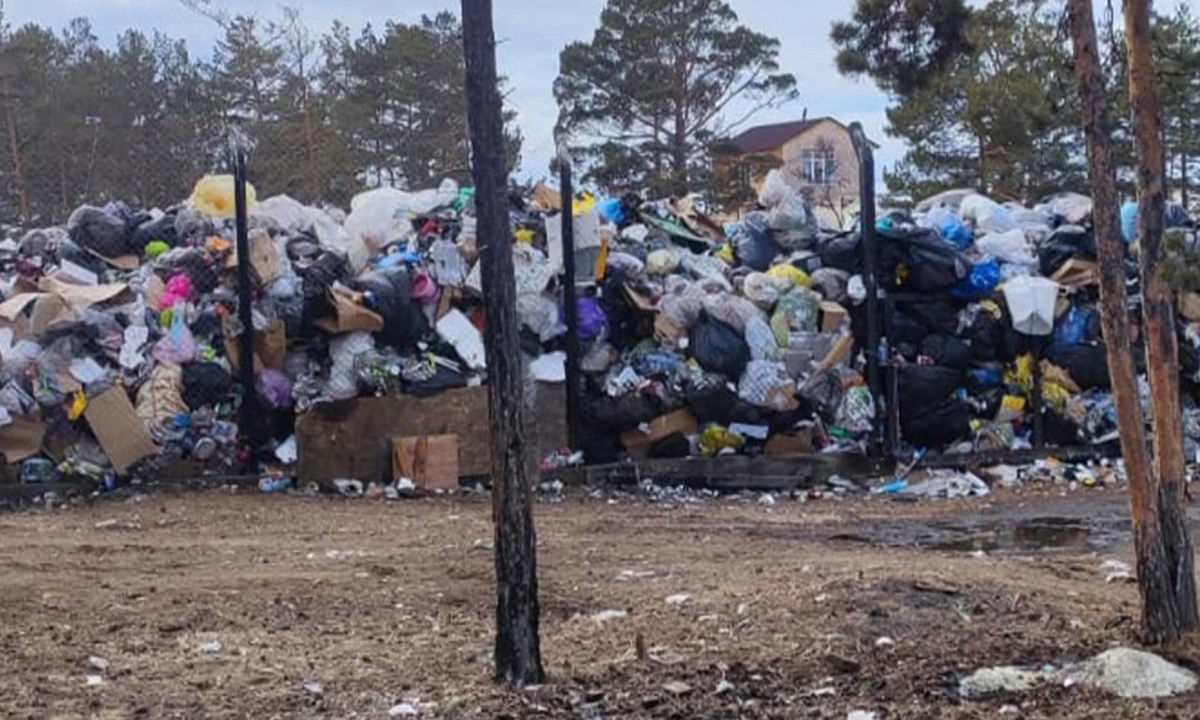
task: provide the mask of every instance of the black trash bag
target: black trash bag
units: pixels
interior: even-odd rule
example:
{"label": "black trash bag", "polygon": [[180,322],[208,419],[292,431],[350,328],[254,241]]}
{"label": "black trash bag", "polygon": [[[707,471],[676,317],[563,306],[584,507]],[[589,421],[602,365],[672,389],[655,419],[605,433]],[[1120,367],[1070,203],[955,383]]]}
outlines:
{"label": "black trash bag", "polygon": [[618,462],[621,458],[625,451],[617,436],[609,434],[600,433],[583,426],[580,430],[579,448],[584,454],[585,463],[591,465],[610,464]]}
{"label": "black trash bag", "polygon": [[421,397],[430,397],[451,389],[467,387],[467,378],[461,373],[445,367],[438,365],[433,376],[422,381],[406,383],[404,387],[405,394]]}
{"label": "black trash bag", "polygon": [[232,377],[222,364],[210,362],[190,363],[182,365],[183,400],[192,411],[204,406],[217,404],[228,400],[233,386]]}
{"label": "black trash bag", "polygon": [[606,395],[585,397],[581,407],[584,425],[600,433],[618,434],[638,428],[642,424],[650,421],[662,414],[661,403],[653,396],[642,393],[634,393],[617,398],[612,398]]}
{"label": "black trash bag", "polygon": [[959,385],[962,377],[961,371],[945,367],[914,365],[910,364],[899,368],[897,398],[899,409],[902,415],[934,406],[948,398]]}
{"label": "black trash bag", "polygon": [[648,449],[648,457],[652,459],[682,458],[690,455],[690,443],[687,436],[681,432],[674,432],[651,443]]}
{"label": "black trash bag", "polygon": [[861,272],[863,263],[861,237],[858,233],[846,232],[831,237],[821,242],[818,251],[823,266],[844,271],[850,274],[856,274]]}
{"label": "black trash bag", "polygon": [[686,403],[700,423],[717,423],[723,425],[730,424],[733,410],[738,401],[737,394],[728,387],[727,380],[721,375],[712,375],[714,381],[697,384],[690,384],[685,390]]}
{"label": "black trash bag", "polygon": [[741,265],[763,273],[772,265],[774,260],[785,251],[769,233],[766,213],[760,211],[748,214],[742,223],[742,233],[735,241],[736,254]]}
{"label": "black trash bag", "polygon": [[920,353],[933,359],[937,365],[965,372],[970,366],[972,361],[972,349],[968,344],[953,336],[937,334],[926,337],[920,347]]}
{"label": "black trash bag", "polygon": [[971,405],[951,397],[934,405],[911,409],[906,412],[902,406],[900,412],[900,426],[903,440],[916,448],[941,448],[970,436]]}
{"label": "black trash bag", "polygon": [[600,304],[608,319],[609,335],[609,342],[621,351],[630,349],[645,337],[639,331],[639,314],[631,304],[624,289],[625,278],[609,273],[605,277],[600,298]]}
{"label": "black trash bag", "polygon": [[880,281],[906,291],[922,293],[939,293],[953,288],[970,275],[972,266],[966,256],[944,241],[934,229],[912,228],[901,230],[884,230],[879,232],[881,269]]}
{"label": "black trash bag", "polygon": [[180,246],[182,242],[176,228],[177,210],[172,209],[156,220],[151,219],[136,226],[131,235],[129,249],[139,255],[143,253],[147,244],[154,241],[161,241],[173,248]]}
{"label": "black trash bag", "polygon": [[816,415],[826,422],[833,423],[836,419],[836,415],[842,401],[843,394],[841,381],[836,373],[829,371],[811,376],[797,391],[797,396],[802,406],[807,413]]}
{"label": "black trash bag", "polygon": [[752,357],[742,334],[738,332],[728,325],[704,314],[697,325],[692,329],[689,342],[694,358],[705,370],[723,375],[736,383]]}
{"label": "black trash bag", "polygon": [[1046,409],[1043,415],[1043,439],[1046,444],[1052,446],[1070,446],[1082,444],[1083,440],[1078,427],[1075,423],[1050,409]]}
{"label": "black trash bag", "polygon": [[981,363],[994,362],[1010,362],[1016,358],[1021,337],[1012,328],[1010,317],[1005,308],[999,316],[983,311],[979,312],[964,333],[965,339],[969,340],[974,360]]}
{"label": "black trash bag", "polygon": [[1108,390],[1111,386],[1107,362],[1106,347],[1102,344],[1094,345],[1053,345],[1046,351],[1046,359],[1065,370],[1082,390],[1097,389]]}
{"label": "black trash bag", "polygon": [[1056,229],[1050,237],[1046,239],[1038,249],[1039,272],[1045,276],[1051,276],[1056,272],[1071,258],[1094,261],[1098,258],[1095,241],[1092,231],[1076,225],[1063,225]]}
{"label": "black trash bag", "polygon": [[347,264],[344,258],[334,253],[325,253],[306,268],[297,268],[297,273],[302,279],[302,293],[303,301],[301,317],[305,335],[315,334],[315,321],[331,314],[334,310],[327,294],[334,283],[344,278],[347,274]]}
{"label": "black trash bag", "polygon": [[377,341],[401,351],[412,349],[429,330],[428,322],[418,303],[412,301],[409,275],[404,268],[391,268],[364,276],[350,284],[353,289],[373,295],[373,310],[384,318],[384,329],[375,335]]}
{"label": "black trash bag", "polygon": [[887,332],[890,344],[911,344],[919,347],[926,337],[937,334],[944,335],[957,335],[958,320],[961,304],[949,297],[940,296],[914,301],[897,302]]}
{"label": "black trash bag", "polygon": [[99,275],[103,273],[105,266],[104,262],[94,255],[86,251],[70,238],[63,238],[58,247],[58,258],[69,261]]}
{"label": "black trash bag", "polygon": [[109,258],[114,258],[129,254],[129,229],[125,219],[117,215],[107,213],[102,209],[90,206],[81,206],[74,211],[68,219],[67,226],[71,239],[84,249]]}

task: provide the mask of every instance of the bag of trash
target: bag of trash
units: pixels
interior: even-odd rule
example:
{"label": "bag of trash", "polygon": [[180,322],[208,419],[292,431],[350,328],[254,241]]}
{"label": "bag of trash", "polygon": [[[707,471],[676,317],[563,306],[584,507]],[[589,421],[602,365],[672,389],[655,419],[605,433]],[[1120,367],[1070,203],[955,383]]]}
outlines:
{"label": "bag of trash", "polygon": [[[190,206],[202,214],[217,218],[232,218],[236,212],[235,199],[235,184],[233,175],[209,175],[200,179],[196,184],[189,202]],[[246,201],[248,207],[254,205],[257,198],[256,191],[252,185],[247,182],[246,189]]]}
{"label": "bag of trash", "polygon": [[772,169],[767,173],[759,193],[759,202],[763,207],[773,208],[782,202],[788,193],[794,191],[787,182],[782,172],[778,169]]}
{"label": "bag of trash", "polygon": [[999,233],[989,233],[978,239],[975,244],[980,253],[987,256],[991,256],[1005,263],[1016,264],[1029,267],[1037,266],[1038,262],[1027,240],[1025,232],[1018,228],[1010,231]]}
{"label": "bag of trash", "polygon": [[691,332],[689,344],[695,360],[706,370],[723,375],[734,381],[739,380],[750,358],[750,351],[741,334],[728,325],[705,315]]}
{"label": "bag of trash", "polygon": [[940,206],[932,209],[919,220],[918,224],[922,227],[936,230],[943,240],[959,250],[965,250],[972,244],[973,234],[956,211],[950,207]]}
{"label": "bag of trash", "polygon": [[949,335],[930,335],[921,342],[920,353],[933,359],[936,365],[961,371],[965,371],[970,367],[972,360],[972,349],[968,344],[957,338]]}
{"label": "bag of trash", "polygon": [[862,272],[863,258],[863,253],[860,235],[856,232],[847,232],[833,236],[819,243],[817,250],[823,266],[844,271],[850,274],[856,274]]}
{"label": "bag of trash", "polygon": [[1073,305],[1061,316],[1057,320],[1054,331],[1053,342],[1058,345],[1077,345],[1094,343],[1100,339],[1101,332],[1099,312],[1095,306],[1089,305]]}
{"label": "bag of trash", "polygon": [[1067,261],[1073,258],[1091,261],[1096,261],[1097,253],[1094,237],[1091,231],[1079,226],[1062,225],[1042,244],[1038,251],[1038,265],[1040,273],[1047,277],[1054,275]]}
{"label": "bag of trash", "polygon": [[518,318],[522,325],[537,335],[539,339],[543,343],[565,333],[567,329],[561,320],[559,305],[556,299],[551,295],[539,293],[520,295],[516,300]]}
{"label": "bag of trash", "polygon": [[403,351],[414,347],[429,331],[428,320],[417,302],[412,299],[410,275],[403,267],[393,267],[362,276],[350,284],[354,290],[370,294],[371,309],[384,319],[384,329],[377,334],[377,339],[384,345]]}
{"label": "bag of trash", "polygon": [[973,222],[977,230],[984,232],[1005,232],[1018,227],[1012,213],[1006,208],[988,197],[978,194],[974,194],[964,198],[959,208],[960,213],[963,219]]}
{"label": "bag of trash", "polygon": [[466,387],[468,383],[467,379],[462,373],[438,364],[432,374],[420,380],[404,383],[404,393],[417,397],[431,397],[451,389]]}
{"label": "bag of trash", "polygon": [[835,424],[854,435],[860,436],[871,432],[874,424],[875,407],[870,390],[864,385],[855,385],[845,391],[835,419]]}
{"label": "bag of trash", "polygon": [[922,229],[914,229],[910,231],[900,230],[879,232],[882,279],[893,281],[897,288],[920,293],[939,293],[954,287],[970,275],[971,265],[964,255],[946,243],[933,231]]}
{"label": "bag of trash", "polygon": [[193,410],[209,405],[214,405],[228,400],[232,389],[232,379],[226,367],[218,363],[210,362],[184,364],[182,374],[183,389],[181,393],[186,404]]}
{"label": "bag of trash", "polygon": [[719,374],[704,373],[686,384],[684,394],[688,406],[701,423],[713,422],[723,424],[730,422],[731,412],[738,399],[737,394],[729,388],[727,378]]}
{"label": "bag of trash", "polygon": [[968,300],[984,298],[990,296],[1001,281],[1001,269],[998,260],[988,258],[981,261],[972,266],[969,276],[949,291],[951,296],[960,299]]}
{"label": "bag of trash", "polygon": [[721,260],[710,255],[704,255],[688,252],[683,252],[680,264],[684,271],[688,272],[692,277],[718,283],[728,292],[733,289],[725,275],[729,267]]}
{"label": "bag of trash", "polygon": [[139,418],[146,422],[166,423],[177,415],[189,413],[189,407],[183,398],[183,371],[181,365],[166,363],[159,363],[151,370],[149,378],[139,389],[137,395],[136,412]]}
{"label": "bag of trash", "polygon": [[172,319],[170,328],[165,336],[156,343],[153,352],[154,359],[161,363],[183,364],[192,362],[197,357],[197,346],[194,338],[185,321],[183,313],[174,313]]}
{"label": "bag of trash", "polygon": [[752,360],[747,364],[739,382],[739,398],[754,405],[780,411],[789,411],[797,408],[799,404],[795,397],[795,382],[789,377],[783,364],[765,360]]}
{"label": "bag of trash", "polygon": [[343,400],[355,397],[358,393],[358,386],[355,362],[358,357],[374,349],[375,344],[371,334],[359,331],[336,336],[331,340],[329,353],[332,363],[329,373],[329,379],[325,388],[326,395],[335,400]]}
{"label": "bag of trash", "polygon": [[752,317],[746,321],[744,335],[753,360],[768,360],[775,359],[780,348],[776,336],[769,323],[763,317]]}
{"label": "bag of trash", "polygon": [[163,243],[171,248],[179,246],[182,242],[176,228],[178,210],[172,209],[158,217],[149,220],[139,225],[134,229],[129,242],[129,250],[135,253],[142,253],[150,243],[157,241]]}
{"label": "bag of trash", "polygon": [[587,297],[579,297],[577,303],[578,334],[581,341],[588,342],[607,337],[608,331],[608,318],[602,306],[595,298]]}
{"label": "bag of trash", "polygon": [[129,229],[124,219],[99,208],[85,205],[78,208],[68,217],[67,228],[71,240],[84,249],[108,258],[115,258],[129,253]]}
{"label": "bag of trash", "polygon": [[1101,343],[1090,345],[1062,345],[1055,343],[1046,352],[1046,358],[1066,371],[1072,380],[1083,390],[1096,389],[1108,390],[1112,385],[1108,369],[1106,347]]}
{"label": "bag of trash", "polygon": [[843,393],[841,380],[837,373],[830,371],[825,371],[811,376],[797,389],[797,395],[810,413],[814,413],[826,422],[831,423],[836,422],[836,416],[842,402]]}
{"label": "bag of trash", "polygon": [[834,268],[821,268],[814,271],[810,277],[812,288],[823,296],[825,300],[840,303],[848,302],[848,286],[850,274],[845,271]]}
{"label": "bag of trash", "polygon": [[741,448],[744,442],[743,438],[730,432],[726,428],[716,424],[709,424],[702,432],[698,441],[702,454],[707,457],[713,457],[721,454],[725,454],[729,451],[735,451]]}
{"label": "bag of trash", "polygon": [[639,392],[613,398],[607,395],[586,395],[582,403],[584,426],[604,433],[617,434],[638,428],[642,423],[647,423],[662,414],[662,405],[658,399],[648,394]]}
{"label": "bag of trash", "polygon": [[951,398],[927,406],[916,408],[910,406],[907,410],[902,406],[899,410],[902,439],[916,448],[940,448],[971,435],[971,406],[964,402]]}
{"label": "bag of trash", "polygon": [[792,282],[787,279],[772,276],[762,272],[752,272],[743,279],[742,292],[747,299],[766,309],[770,309],[792,286]]}
{"label": "bag of trash", "polygon": [[812,247],[818,233],[818,224],[816,218],[803,199],[796,191],[790,189],[768,215],[768,226],[779,245],[789,250],[804,250]]}
{"label": "bag of trash", "polygon": [[256,378],[256,387],[259,397],[270,407],[278,410],[291,408],[294,403],[292,395],[292,384],[289,378],[283,373],[277,370],[266,368]]}
{"label": "bag of trash", "polygon": [[[734,241],[737,258],[742,266],[761,272],[765,272],[779,255],[784,253],[783,247],[765,230],[765,217],[753,217],[765,215],[761,213],[751,213],[741,224],[741,230]],[[761,223],[754,222],[757,218]]]}
{"label": "bag of trash", "polygon": [[651,443],[647,451],[648,458],[655,459],[683,458],[689,456],[691,449],[691,444],[687,436],[681,432],[674,432]]}
{"label": "bag of trash", "polygon": [[947,367],[906,364],[898,370],[897,399],[899,409],[902,414],[922,411],[923,409],[933,407],[953,394],[962,379],[962,370]]}
{"label": "bag of trash", "polygon": [[817,330],[820,316],[820,296],[806,288],[795,288],[779,300],[771,320],[771,326],[776,335],[776,339],[780,346],[786,347],[789,343],[789,336],[794,332],[813,332]]}
{"label": "bag of trash", "polygon": [[733,295],[715,294],[704,296],[704,311],[710,316],[728,325],[740,333],[744,333],[747,322],[754,318],[766,319],[765,312],[744,297]]}

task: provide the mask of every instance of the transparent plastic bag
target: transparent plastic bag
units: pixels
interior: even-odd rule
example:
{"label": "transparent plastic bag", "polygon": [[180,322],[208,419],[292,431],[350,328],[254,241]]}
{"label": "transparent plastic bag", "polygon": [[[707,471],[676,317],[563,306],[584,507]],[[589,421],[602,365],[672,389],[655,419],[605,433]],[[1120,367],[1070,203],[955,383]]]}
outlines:
{"label": "transparent plastic bag", "polygon": [[761,317],[753,317],[746,321],[744,336],[753,360],[773,360],[778,353],[779,347],[775,335],[767,321]]}
{"label": "transparent plastic bag", "polygon": [[785,366],[781,363],[763,360],[752,360],[747,365],[741,376],[738,387],[738,394],[741,399],[755,406],[768,408],[781,412],[793,410],[799,406],[795,396],[796,384],[788,375]]}
{"label": "transparent plastic bag", "polygon": [[991,256],[1002,262],[1026,266],[1035,266],[1039,263],[1028,242],[1024,231],[1018,228],[1004,232],[987,233],[976,241],[976,247],[982,254]]}
{"label": "transparent plastic bag", "polygon": [[760,204],[768,208],[774,208],[782,202],[786,194],[792,190],[786,181],[781,171],[777,169],[771,169],[764,180],[759,196]]}

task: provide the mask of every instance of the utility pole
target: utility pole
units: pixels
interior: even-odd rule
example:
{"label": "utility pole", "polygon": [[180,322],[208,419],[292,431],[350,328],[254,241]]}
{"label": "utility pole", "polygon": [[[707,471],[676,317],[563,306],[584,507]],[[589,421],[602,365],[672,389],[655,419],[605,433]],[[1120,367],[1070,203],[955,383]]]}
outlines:
{"label": "utility pole", "polygon": [[532,512],[530,467],[527,461],[523,391],[524,376],[520,356],[511,231],[508,217],[506,163],[501,100],[498,85],[491,0],[462,0],[463,36],[478,236],[481,243],[481,276],[486,322],[484,334],[487,364],[495,559],[497,591],[495,658],[495,679],[516,686],[542,683],[544,676],[540,654],[536,543]]}
{"label": "utility pole", "polygon": [[1186,469],[1179,388],[1178,352],[1172,291],[1162,273],[1165,196],[1163,182],[1165,164],[1162,137],[1162,118],[1150,25],[1151,0],[1126,0],[1123,5],[1129,60],[1129,88],[1135,135],[1142,307],[1153,432],[1154,466],[1158,487],[1158,523],[1165,552],[1160,565],[1144,571],[1161,575],[1163,598],[1147,622],[1146,633],[1157,641],[1174,639],[1198,626],[1193,553],[1183,505]]}
{"label": "utility pole", "polygon": [[[1158,642],[1173,639],[1194,626],[1194,591],[1191,596],[1191,625],[1185,621],[1187,604],[1179,591],[1179,584],[1191,586],[1191,550],[1179,500],[1174,503],[1179,520],[1167,521],[1169,499],[1157,467],[1152,465],[1138,393],[1131,345],[1129,315],[1123,267],[1125,249],[1119,230],[1116,175],[1111,146],[1111,120],[1104,88],[1091,0],[1069,0],[1067,9],[1082,110],[1094,203],[1093,219],[1100,267],[1101,320],[1125,466],[1128,478],[1142,608],[1142,631],[1147,641]],[[1183,559],[1171,550],[1182,530],[1182,542],[1190,548]],[[1161,228],[1162,209],[1160,203],[1157,214]],[[1156,446],[1163,440],[1156,432]],[[1178,574],[1186,572],[1186,581]]]}

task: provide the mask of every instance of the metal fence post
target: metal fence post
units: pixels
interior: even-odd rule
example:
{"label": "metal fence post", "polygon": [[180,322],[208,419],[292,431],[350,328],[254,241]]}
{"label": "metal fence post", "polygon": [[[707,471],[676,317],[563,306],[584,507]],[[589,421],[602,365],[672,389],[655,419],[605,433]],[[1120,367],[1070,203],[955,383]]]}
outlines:
{"label": "metal fence post", "polygon": [[252,284],[248,222],[246,163],[245,149],[239,144],[234,149],[234,194],[236,218],[236,236],[238,292],[238,317],[242,327],[239,344],[239,382],[242,393],[242,402],[239,420],[239,433],[251,452],[251,458],[258,447],[259,439],[257,429],[259,422],[257,395],[254,380],[254,337],[252,295]]}
{"label": "metal fence post", "polygon": [[878,455],[882,450],[888,422],[885,415],[890,404],[884,401],[881,373],[881,359],[879,293],[877,274],[877,249],[875,205],[875,184],[873,151],[860,122],[854,122],[849,126],[859,165],[860,199],[860,228],[864,265],[863,279],[866,290],[867,339],[866,348],[867,382],[875,403],[875,424],[870,450],[872,455]]}

